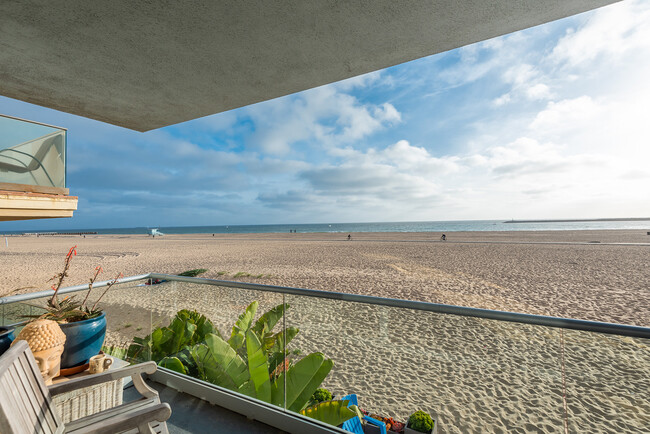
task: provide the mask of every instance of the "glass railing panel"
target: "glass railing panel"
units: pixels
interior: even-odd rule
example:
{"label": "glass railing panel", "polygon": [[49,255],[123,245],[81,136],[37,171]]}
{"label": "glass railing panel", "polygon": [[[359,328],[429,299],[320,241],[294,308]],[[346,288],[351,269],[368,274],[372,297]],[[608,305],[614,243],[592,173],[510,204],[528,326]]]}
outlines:
{"label": "glass railing panel", "polygon": [[560,350],[559,330],[545,327],[358,303],[291,295],[287,295],[288,310],[287,326],[299,327],[300,332],[288,345],[290,352],[299,350],[300,354],[293,363],[311,353],[320,352],[335,363],[322,385],[339,399],[348,394],[356,394],[360,407],[370,413],[400,422],[406,422],[410,414],[418,410],[428,412],[439,424],[441,432],[451,433],[528,431],[557,432],[563,428],[561,391]]}
{"label": "glass railing panel", "polygon": [[[11,325],[25,322],[30,320],[30,317],[38,316],[46,312],[43,307],[46,305],[48,298],[37,298],[28,301],[3,305],[0,311],[2,315],[0,322],[3,326]],[[19,331],[19,328],[16,333]]]}
{"label": "glass railing panel", "polygon": [[[413,411],[422,410],[432,415],[439,427],[438,432],[454,433],[477,432],[565,432],[616,432],[621,433],[646,432],[650,418],[650,343],[643,339],[361,303],[256,290],[174,281],[149,282],[141,281],[114,285],[104,296],[99,306],[106,312],[108,325],[104,350],[131,361],[153,360],[167,368],[296,412],[313,404],[313,392],[317,387],[327,388],[337,400],[355,393],[360,407],[377,418],[405,422]],[[0,322],[5,325],[26,320],[25,315],[39,315],[48,297],[0,306]],[[86,303],[91,307],[106,288],[95,288]],[[86,290],[73,294],[80,302],[86,296]]]}
{"label": "glass railing panel", "polygon": [[650,431],[650,340],[637,338],[570,330],[563,330],[564,348],[565,393],[567,410],[567,424],[569,432],[637,433]]}
{"label": "glass railing panel", "polygon": [[66,184],[66,131],[62,129],[0,116],[0,130],[2,134],[0,138],[0,183],[24,184],[42,186],[64,188]]}
{"label": "glass railing panel", "polygon": [[[108,295],[105,302],[109,327],[107,342],[117,344],[126,350],[127,359],[135,362],[153,360],[161,366],[251,397],[283,407],[284,395],[271,395],[272,383],[271,379],[274,349],[271,341],[282,329],[282,314],[273,308],[282,305],[282,294],[175,281],[161,281],[157,283],[112,291]],[[255,333],[259,354],[253,351],[256,369],[252,368],[249,356],[249,330]],[[266,327],[257,326],[259,318],[269,311],[276,313],[267,315]]]}

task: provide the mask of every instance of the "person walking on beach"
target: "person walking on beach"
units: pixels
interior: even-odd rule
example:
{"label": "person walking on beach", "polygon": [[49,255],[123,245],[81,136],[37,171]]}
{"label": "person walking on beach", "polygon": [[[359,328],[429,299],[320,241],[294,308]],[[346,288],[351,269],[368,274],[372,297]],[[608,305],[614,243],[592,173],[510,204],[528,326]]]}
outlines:
{"label": "person walking on beach", "polygon": [[441,239],[443,241],[447,240],[446,239],[446,235],[444,234],[442,234]]}
{"label": "person walking on beach", "polygon": [[351,234],[348,234],[347,238],[349,242],[351,239]]}

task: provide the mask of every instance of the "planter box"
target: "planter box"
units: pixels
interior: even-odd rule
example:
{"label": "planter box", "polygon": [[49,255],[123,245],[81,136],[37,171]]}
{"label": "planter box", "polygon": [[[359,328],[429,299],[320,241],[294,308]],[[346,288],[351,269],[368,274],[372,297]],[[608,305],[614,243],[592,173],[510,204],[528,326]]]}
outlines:
{"label": "planter box", "polygon": [[363,425],[363,428],[364,434],[380,434],[381,432],[380,428],[378,426],[367,423]]}
{"label": "planter box", "polygon": [[[424,434],[422,433],[414,430],[408,427],[408,425],[407,425],[404,430],[404,434]],[[438,424],[438,423],[435,419],[434,422],[434,426],[432,430],[431,430],[429,434],[437,434]]]}

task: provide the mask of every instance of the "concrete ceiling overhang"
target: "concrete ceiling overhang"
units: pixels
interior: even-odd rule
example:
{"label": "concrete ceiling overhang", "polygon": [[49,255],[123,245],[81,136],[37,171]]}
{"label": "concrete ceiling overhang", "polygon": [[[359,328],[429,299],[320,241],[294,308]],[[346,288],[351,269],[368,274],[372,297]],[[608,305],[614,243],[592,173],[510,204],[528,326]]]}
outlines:
{"label": "concrete ceiling overhang", "polygon": [[17,99],[140,131],[145,131],[232,109],[333,82],[540,24],[610,4],[614,0],[417,0],[413,1],[373,0],[326,1],[294,0],[272,1],[212,0],[148,1],[116,0],[105,2],[81,0],[22,0],[0,2],[0,94]]}

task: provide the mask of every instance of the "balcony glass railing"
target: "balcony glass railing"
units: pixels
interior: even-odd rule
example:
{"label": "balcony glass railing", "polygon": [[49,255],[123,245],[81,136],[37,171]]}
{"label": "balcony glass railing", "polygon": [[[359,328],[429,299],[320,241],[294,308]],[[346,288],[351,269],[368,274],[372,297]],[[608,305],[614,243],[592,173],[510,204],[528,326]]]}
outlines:
{"label": "balcony glass railing", "polygon": [[[355,392],[361,408],[377,415],[403,421],[415,410],[424,410],[435,418],[440,433],[497,432],[646,432],[650,418],[650,332],[649,328],[560,319],[310,290],[157,275],[150,275],[165,282],[143,286],[144,280],[120,284],[111,289],[102,302],[109,323],[106,343],[129,351],[126,357],[136,360],[154,360],[162,366],[271,404],[290,413],[306,406],[315,387],[325,387],[338,398]],[[39,310],[31,306],[46,299],[15,303],[16,297],[0,299],[4,325],[21,320],[18,315]],[[204,315],[210,324],[197,315],[177,313],[184,310]]]}
{"label": "balcony glass railing", "polygon": [[21,184],[50,187],[65,188],[66,184],[66,130],[59,128],[4,116],[0,116],[0,175],[0,183]]}

